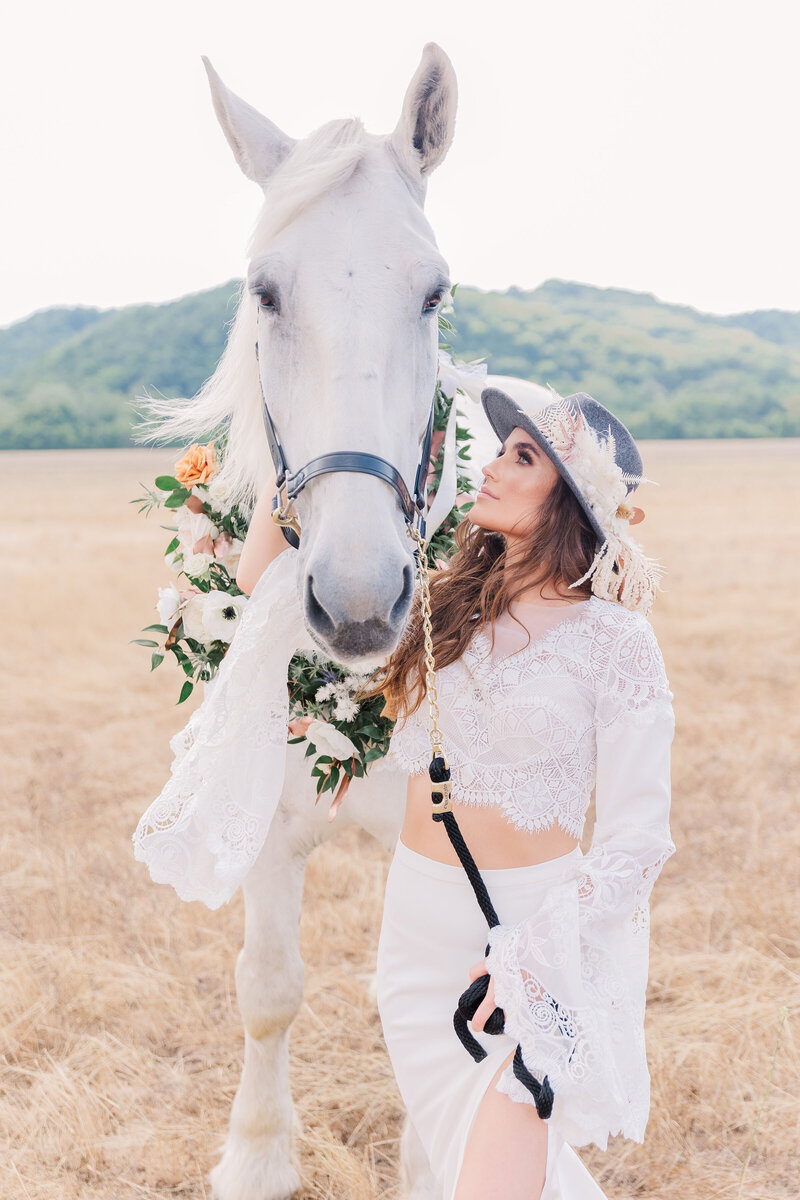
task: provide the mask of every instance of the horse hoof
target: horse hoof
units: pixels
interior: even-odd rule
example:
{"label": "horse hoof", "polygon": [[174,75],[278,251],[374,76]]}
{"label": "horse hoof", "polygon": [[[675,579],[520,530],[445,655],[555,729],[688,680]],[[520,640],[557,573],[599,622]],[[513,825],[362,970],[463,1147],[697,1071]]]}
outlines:
{"label": "horse hoof", "polygon": [[275,1144],[268,1148],[228,1137],[220,1163],[209,1174],[213,1200],[289,1200],[301,1187],[300,1178],[284,1150]]}

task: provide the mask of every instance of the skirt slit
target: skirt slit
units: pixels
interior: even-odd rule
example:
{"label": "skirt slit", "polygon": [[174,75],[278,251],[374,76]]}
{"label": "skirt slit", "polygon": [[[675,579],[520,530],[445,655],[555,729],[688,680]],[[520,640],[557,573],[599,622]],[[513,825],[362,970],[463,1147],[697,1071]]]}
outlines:
{"label": "skirt slit", "polygon": [[[377,962],[377,1000],[386,1043],[401,1096],[442,1191],[442,1200],[453,1200],[468,1140],[481,1103],[499,1067],[516,1047],[508,1035],[475,1034],[488,1056],[476,1064],[456,1036],[452,1020],[460,994],[469,985],[469,968],[485,956],[488,929],[462,867],[430,860],[398,841],[387,879]],[[577,871],[583,853],[577,846],[565,855],[530,866],[483,870],[482,874],[501,922],[513,924],[533,912],[551,883]],[[546,1180],[541,1200],[607,1200],[575,1152],[548,1124]]]}

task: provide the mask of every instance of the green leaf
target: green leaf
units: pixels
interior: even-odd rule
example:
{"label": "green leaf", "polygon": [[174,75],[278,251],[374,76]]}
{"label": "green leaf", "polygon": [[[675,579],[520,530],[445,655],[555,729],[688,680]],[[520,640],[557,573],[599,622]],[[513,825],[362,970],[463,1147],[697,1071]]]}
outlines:
{"label": "green leaf", "polygon": [[178,547],[180,540],[178,536],[175,536],[170,542],[165,551],[165,556],[171,553]]}
{"label": "green leaf", "polygon": [[164,659],[164,653],[156,651],[155,650],[151,657],[151,671],[157,667]]}
{"label": "green leaf", "polygon": [[158,648],[159,644],[157,641],[145,639],[130,639],[131,643],[141,645],[150,648]]}
{"label": "green leaf", "polygon": [[172,491],[176,489],[183,489],[183,485],[174,477],[169,475],[159,475],[154,481],[156,487],[163,491]]}
{"label": "green leaf", "polygon": [[162,624],[153,624],[143,628],[142,632],[151,631],[156,631],[164,633],[168,633],[169,631],[166,625]]}
{"label": "green leaf", "polygon": [[365,763],[371,762],[385,756],[384,751],[378,747],[374,747],[368,750],[364,756]]}
{"label": "green leaf", "polygon": [[189,659],[185,653],[176,642],[170,649],[174,653],[180,664],[184,672],[187,676],[192,677],[194,673],[194,669]]}
{"label": "green leaf", "polygon": [[183,506],[185,502],[191,494],[191,490],[183,489],[172,493],[164,502],[165,508],[177,508]]}
{"label": "green leaf", "polygon": [[189,696],[193,690],[194,685],[191,680],[186,680],[182,687],[179,699],[177,704],[183,703]]}

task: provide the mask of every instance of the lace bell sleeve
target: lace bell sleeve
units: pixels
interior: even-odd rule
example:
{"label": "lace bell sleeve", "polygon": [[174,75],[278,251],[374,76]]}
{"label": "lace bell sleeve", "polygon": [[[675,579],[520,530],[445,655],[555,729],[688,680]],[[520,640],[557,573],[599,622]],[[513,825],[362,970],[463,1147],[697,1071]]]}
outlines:
{"label": "lace bell sleeve", "polygon": [[297,550],[289,546],[268,565],[254,588],[228,650],[200,706],[194,710],[186,726],[169,741],[174,755],[167,784],[142,816],[133,835],[135,857],[146,864],[154,882],[170,884],[182,900],[200,900],[213,910],[231,898],[260,852],[279,801],[284,781],[289,712],[288,665],[295,651],[315,649],[305,629],[295,581]]}
{"label": "lace bell sleeve", "polygon": [[[649,898],[662,866],[676,850],[670,834],[670,756],[675,727],[672,699],[661,654],[651,625],[640,613],[604,648],[597,676],[596,713],[596,818],[591,848],[577,860],[575,876],[552,888],[535,914],[512,927],[500,926],[491,931],[487,968],[494,981],[496,1004],[504,1010],[506,1032],[521,1045],[526,1066],[541,1080],[546,1073],[555,1096],[551,1119],[572,1146],[593,1143],[606,1150],[608,1136],[619,1134],[641,1143],[649,1115],[650,1083],[645,1051],[644,1018],[649,956]],[[508,1068],[497,1086],[517,1100],[532,1103],[532,1098]]]}

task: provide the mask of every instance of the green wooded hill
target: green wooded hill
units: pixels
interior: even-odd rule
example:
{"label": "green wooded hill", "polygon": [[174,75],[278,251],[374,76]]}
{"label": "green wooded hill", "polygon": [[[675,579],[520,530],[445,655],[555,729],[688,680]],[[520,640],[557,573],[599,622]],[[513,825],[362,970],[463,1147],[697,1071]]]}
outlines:
{"label": "green wooded hill", "polygon": [[[552,279],[530,292],[514,287],[502,292],[459,286],[455,298],[453,350],[462,359],[486,357],[491,373],[521,376],[553,387],[562,394],[585,390],[616,413],[638,438],[800,436],[800,313],[767,310],[721,317],[661,302],[651,295]],[[230,283],[165,304],[130,305],[120,309],[52,308],[0,331],[0,449],[130,446],[134,396],[148,390],[168,396],[193,395],[215,369],[235,310],[240,282]]]}

